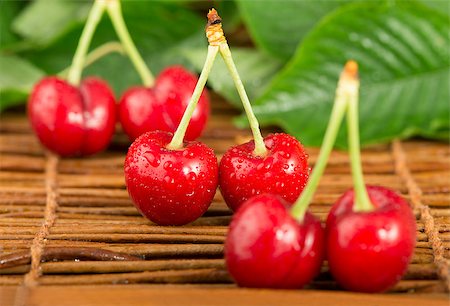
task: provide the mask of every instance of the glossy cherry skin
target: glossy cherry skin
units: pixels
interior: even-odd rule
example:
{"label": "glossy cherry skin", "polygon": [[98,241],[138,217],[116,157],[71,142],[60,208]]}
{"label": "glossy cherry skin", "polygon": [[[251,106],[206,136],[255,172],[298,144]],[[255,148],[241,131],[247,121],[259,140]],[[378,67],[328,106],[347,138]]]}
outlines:
{"label": "glossy cherry skin", "polygon": [[[162,71],[158,77],[153,88],[139,87],[133,87],[125,92],[120,101],[119,106],[119,119],[125,131],[132,141],[142,134],[149,131],[159,130],[175,132],[192,95],[198,79],[195,75],[191,73],[181,66],[171,66]],[[205,127],[210,111],[210,104],[207,90],[204,89],[188,126],[185,138],[187,140],[193,140],[199,137]]]}
{"label": "glossy cherry skin", "polygon": [[168,128],[163,119],[163,110],[162,106],[158,101],[152,88],[149,88],[136,86],[129,89],[125,92],[120,101],[118,107],[119,120],[125,132],[132,141],[147,131],[164,130],[167,132]]}
{"label": "glossy cherry skin", "polygon": [[166,148],[172,138],[172,133],[161,131],[146,132],[135,140],[130,147],[126,156],[124,169],[126,185],[130,196],[134,204],[141,213],[150,220],[160,225],[183,225],[191,222],[202,216],[211,204],[218,185],[218,165],[213,150],[202,143],[195,141],[184,143],[184,148],[179,150],[170,150]]}
{"label": "glossy cherry skin", "polygon": [[[177,128],[179,124],[192,95],[198,79],[195,75],[191,73],[181,66],[175,65],[167,68],[161,72],[156,80],[155,87],[155,92],[163,107],[163,117],[169,131],[173,133]],[[192,140],[197,139],[205,128],[210,111],[209,95],[207,89],[204,89],[200,97],[197,105],[188,125],[185,137],[186,140]]]}
{"label": "glossy cherry skin", "polygon": [[228,206],[235,212],[241,205],[241,204],[251,197],[259,194],[270,193],[279,195],[289,203],[293,203],[299,196],[305,186],[309,176],[310,169],[307,162],[307,155],[301,143],[293,137],[287,134],[279,133],[269,135],[263,140],[269,153],[264,158],[253,155],[254,145],[254,140],[231,148],[225,153],[220,162],[219,169],[219,184],[221,192]]}
{"label": "glossy cherry skin", "polygon": [[404,274],[413,255],[416,238],[416,225],[415,218],[407,202],[393,191],[383,187],[373,186],[367,186],[368,195],[376,209],[370,212],[353,212],[354,190],[349,190],[335,203],[330,212],[327,221],[327,251],[330,271],[338,283],[343,287],[349,290],[369,293],[385,291],[399,281]]}
{"label": "glossy cherry skin", "polygon": [[302,224],[295,220],[289,213],[289,204],[279,196],[270,194],[264,194],[253,197],[246,201],[233,217],[225,243],[225,257],[228,271],[239,286],[246,287],[269,288],[282,288],[287,289],[300,288],[307,284],[319,273],[324,256],[325,233],[319,220],[307,211]]}
{"label": "glossy cherry skin", "polygon": [[78,88],[71,85],[64,80],[54,77],[46,77],[36,84],[30,96],[28,104],[28,115],[33,129],[43,145],[62,156],[89,155],[104,150],[110,142],[115,128],[115,101],[113,93],[105,82],[97,78],[92,77],[84,79]]}

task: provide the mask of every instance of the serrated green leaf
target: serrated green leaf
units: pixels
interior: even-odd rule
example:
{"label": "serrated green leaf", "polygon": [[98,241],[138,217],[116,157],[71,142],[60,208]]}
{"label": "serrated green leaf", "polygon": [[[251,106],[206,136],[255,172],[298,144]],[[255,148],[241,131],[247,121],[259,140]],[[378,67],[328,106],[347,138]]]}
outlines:
{"label": "serrated green leaf", "polygon": [[[275,74],[279,69],[281,65],[280,61],[274,58],[264,54],[254,49],[236,48],[232,48],[233,58],[240,74],[248,95],[251,100],[255,99],[260,96],[267,85],[272,79]],[[219,55],[216,59],[208,79],[208,84],[216,91],[236,106],[241,107],[241,101],[229,73],[223,60]],[[184,51],[184,55],[193,63],[197,71],[201,71],[206,57],[206,48],[194,49]]]}
{"label": "serrated green leaf", "polygon": [[291,1],[267,0],[256,1],[244,0],[238,0],[237,2],[243,17],[244,21],[257,45],[268,53],[281,59],[287,61],[294,53],[299,43],[320,19],[343,4],[349,2],[349,0],[313,0]]}
{"label": "serrated green leaf", "polygon": [[[327,15],[343,5],[358,2],[363,2],[366,0],[293,0],[289,1],[283,0],[238,0],[237,2],[246,24],[255,43],[266,52],[286,61],[290,59],[295,52],[299,43],[318,22]],[[450,14],[450,2],[445,0],[419,0],[424,4],[444,14]],[[410,0],[402,0],[407,1],[414,3],[416,1]]]}
{"label": "serrated green leaf", "polygon": [[[271,84],[266,92],[257,102],[254,111],[262,124],[277,124],[300,139],[307,145],[320,146],[330,113],[338,77],[346,60],[355,59],[360,65],[361,84],[360,93],[360,137],[363,144],[386,141],[396,137],[402,138],[417,135],[429,137],[450,127],[449,85],[449,21],[447,17],[416,3],[395,2],[391,1],[386,4],[370,2],[345,6],[323,20],[306,38],[290,63]],[[342,148],[347,144],[342,132],[336,144]],[[239,123],[245,123],[246,119],[241,117]]]}
{"label": "serrated green leaf", "polygon": [[32,88],[35,82],[37,82],[40,78],[44,76],[43,72],[28,62],[15,56],[0,55],[0,111],[8,107],[19,103],[25,100],[29,92]]}

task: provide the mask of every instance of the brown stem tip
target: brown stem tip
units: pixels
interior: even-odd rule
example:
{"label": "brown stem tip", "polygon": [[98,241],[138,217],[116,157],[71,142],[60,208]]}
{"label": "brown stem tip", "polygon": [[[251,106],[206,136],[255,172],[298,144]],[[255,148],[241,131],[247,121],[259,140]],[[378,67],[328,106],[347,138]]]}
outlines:
{"label": "brown stem tip", "polygon": [[207,17],[208,21],[206,27],[206,36],[208,39],[208,41],[211,46],[217,46],[221,44],[222,43],[226,43],[226,40],[223,32],[222,25],[222,20],[217,11],[213,8],[208,11]]}
{"label": "brown stem tip", "polygon": [[349,79],[354,79],[352,80],[358,79],[358,64],[353,60],[349,60],[345,65],[343,73],[344,73],[344,77],[348,78]]}
{"label": "brown stem tip", "polygon": [[207,15],[208,22],[207,26],[209,26],[215,24],[220,24],[222,19],[221,18],[218,14],[218,12],[213,8],[211,9],[210,9]]}

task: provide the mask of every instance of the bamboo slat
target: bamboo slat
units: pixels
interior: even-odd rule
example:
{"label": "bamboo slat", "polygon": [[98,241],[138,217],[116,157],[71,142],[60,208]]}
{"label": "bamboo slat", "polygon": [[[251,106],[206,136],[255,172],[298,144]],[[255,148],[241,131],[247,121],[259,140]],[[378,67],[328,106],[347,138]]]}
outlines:
{"label": "bamboo slat", "polygon": [[[417,243],[413,259],[404,278],[390,291],[400,294],[360,295],[338,291],[325,262],[322,272],[307,290],[282,292],[267,290],[252,290],[236,288],[227,272],[223,256],[223,244],[232,215],[218,191],[208,212],[200,219],[187,226],[179,227],[167,227],[157,226],[139,215],[128,196],[123,179],[123,162],[128,143],[126,137],[120,133],[116,136],[110,150],[92,157],[60,159],[45,152],[31,132],[26,118],[21,112],[2,114],[0,129],[0,289],[6,294],[0,294],[0,304],[5,306],[3,298],[8,295],[13,303],[22,298],[34,305],[50,305],[66,294],[75,298],[63,305],[91,305],[78,294],[82,289],[89,297],[104,296],[104,305],[118,305],[117,299],[127,297],[127,305],[140,305],[140,298],[171,299],[189,305],[198,305],[195,301],[211,299],[215,305],[260,305],[301,304],[320,305],[380,304],[389,305],[434,303],[438,305],[445,303],[445,292],[449,289],[450,229],[450,152],[448,144],[421,140],[400,141],[366,148],[361,155],[367,183],[384,185],[395,190],[411,203],[417,219]],[[334,151],[310,208],[323,222],[331,206],[352,184],[347,152]],[[214,95],[213,114],[202,140],[214,149],[219,158],[229,147],[251,137],[248,130],[240,130],[232,126],[231,118],[237,113],[218,97]],[[319,152],[317,148],[307,148],[312,168]],[[53,210],[48,204],[54,200]],[[103,305],[101,300],[94,305]],[[262,131],[266,134],[273,130]]]}

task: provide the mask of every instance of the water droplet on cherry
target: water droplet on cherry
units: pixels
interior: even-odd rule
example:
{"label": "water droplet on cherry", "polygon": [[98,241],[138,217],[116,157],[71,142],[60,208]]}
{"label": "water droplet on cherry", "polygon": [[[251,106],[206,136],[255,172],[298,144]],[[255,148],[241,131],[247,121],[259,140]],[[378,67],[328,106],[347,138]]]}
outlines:
{"label": "water droplet on cherry", "polygon": [[173,167],[173,163],[170,161],[166,161],[163,166],[163,167],[165,170],[169,170]]}
{"label": "water droplet on cherry", "polygon": [[151,166],[155,167],[159,166],[160,162],[159,156],[158,156],[152,152],[148,151],[143,154],[144,157]]}
{"label": "water droplet on cherry", "polygon": [[186,175],[188,176],[186,176],[189,181],[194,181],[198,178],[197,177],[196,173],[192,172],[191,172]]}
{"label": "water droplet on cherry", "polygon": [[175,182],[174,178],[173,178],[169,176],[165,176],[164,179],[165,182],[171,184],[173,184]]}

